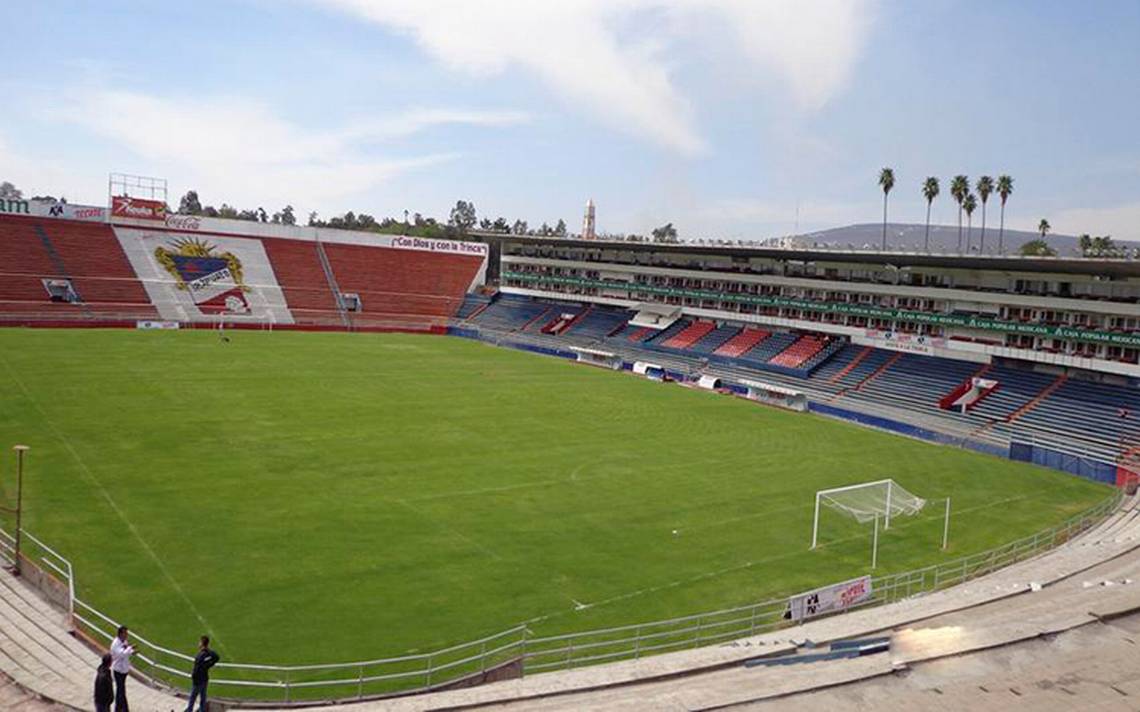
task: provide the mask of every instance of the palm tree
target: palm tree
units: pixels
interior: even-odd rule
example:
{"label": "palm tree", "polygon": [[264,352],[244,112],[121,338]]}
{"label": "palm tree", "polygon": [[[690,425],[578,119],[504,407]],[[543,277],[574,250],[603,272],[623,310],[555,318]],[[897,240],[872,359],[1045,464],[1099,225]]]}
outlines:
{"label": "palm tree", "polygon": [[884,198],[883,217],[882,248],[885,252],[887,248],[886,238],[887,220],[887,201],[889,192],[893,189],[895,182],[894,170],[888,167],[884,167],[880,172],[878,182],[882,189]]}
{"label": "palm tree", "polygon": [[929,252],[929,241],[930,217],[932,201],[939,195],[940,189],[938,178],[932,176],[926,178],[922,187],[922,193],[928,204],[926,219],[926,225],[924,247],[925,252]]}
{"label": "palm tree", "polygon": [[1047,234],[1051,230],[1051,226],[1048,221],[1044,218],[1039,221],[1038,230],[1041,235],[1043,242]]}
{"label": "palm tree", "polygon": [[964,175],[957,175],[952,180],[950,192],[953,197],[958,204],[959,208],[958,215],[958,244],[957,248],[960,253],[962,249],[962,215],[963,203],[969,191],[969,184],[968,177]]}
{"label": "palm tree", "polygon": [[1004,213],[1006,202],[1009,196],[1013,191],[1013,179],[1008,175],[1003,175],[998,176],[996,187],[997,192],[1001,199],[1001,226],[999,232],[999,253],[1003,253],[1004,221]]}
{"label": "palm tree", "polygon": [[992,177],[983,174],[978,180],[976,186],[977,193],[980,200],[982,211],[982,216],[980,246],[980,252],[985,253],[986,206],[988,198],[993,191],[995,186]]}
{"label": "palm tree", "polygon": [[968,253],[970,249],[972,226],[972,214],[977,207],[978,201],[974,194],[970,193],[966,197],[963,202],[963,208],[967,214],[968,226],[966,240],[966,252]]}

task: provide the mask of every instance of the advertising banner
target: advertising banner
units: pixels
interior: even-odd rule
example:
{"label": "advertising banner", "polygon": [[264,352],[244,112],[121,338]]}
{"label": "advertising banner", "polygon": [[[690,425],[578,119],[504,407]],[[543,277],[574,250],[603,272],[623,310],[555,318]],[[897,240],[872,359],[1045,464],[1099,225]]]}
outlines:
{"label": "advertising banner", "polygon": [[0,199],[0,214],[24,215],[88,221],[105,221],[107,216],[106,208],[95,206],[78,205],[50,200]]}
{"label": "advertising banner", "polygon": [[941,348],[946,346],[946,340],[942,338],[883,330],[867,329],[865,333],[866,338],[873,341],[875,346],[897,351],[929,355],[933,355],[933,349],[937,347]]}
{"label": "advertising banner", "polygon": [[800,621],[830,612],[841,611],[869,599],[872,593],[871,576],[864,576],[859,578],[818,589],[794,596],[789,599],[788,612],[791,620]]}
{"label": "advertising banner", "polygon": [[125,218],[163,222],[166,218],[166,207],[164,202],[152,200],[148,200],[127,196],[113,196],[112,201],[112,216]]}

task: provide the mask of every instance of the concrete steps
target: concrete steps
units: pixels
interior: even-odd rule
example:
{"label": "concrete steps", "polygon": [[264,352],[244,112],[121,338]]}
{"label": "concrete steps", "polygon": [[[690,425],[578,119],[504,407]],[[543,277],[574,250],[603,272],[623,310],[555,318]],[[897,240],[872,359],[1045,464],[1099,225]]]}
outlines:
{"label": "concrete steps", "polygon": [[[31,696],[24,699],[14,690],[6,692],[0,686],[0,709],[46,710],[51,709],[92,709],[92,685],[100,654],[92,650],[68,632],[64,615],[52,607],[20,579],[7,572],[0,572],[0,668],[11,680],[15,688]],[[133,681],[128,683],[128,694],[133,708],[140,710],[171,710],[183,707],[184,703],[172,696]],[[7,705],[3,694],[12,694],[15,706]]]}

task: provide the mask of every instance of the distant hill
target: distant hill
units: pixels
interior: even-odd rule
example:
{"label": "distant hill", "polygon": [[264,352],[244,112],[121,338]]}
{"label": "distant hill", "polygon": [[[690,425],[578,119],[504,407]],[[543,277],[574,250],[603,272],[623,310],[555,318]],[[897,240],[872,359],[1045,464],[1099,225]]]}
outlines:
{"label": "distant hill", "polygon": [[[868,223],[835,228],[800,235],[795,241],[831,247],[878,248],[882,241],[882,223]],[[887,223],[887,242],[893,249],[922,250],[924,241],[925,225],[917,224]],[[930,247],[932,251],[952,252],[958,249],[958,229],[956,225],[930,225]],[[1040,238],[1039,233],[1007,228],[1004,232],[1003,242],[1006,253],[1015,252],[1023,243]],[[1069,235],[1048,234],[1045,240],[1062,256],[1078,255],[1078,237]],[[987,224],[985,239],[985,252],[997,253],[998,229]],[[981,235],[980,229],[976,224],[971,233],[970,244],[973,252],[979,251]],[[962,232],[963,247],[966,240],[967,230],[963,225]]]}

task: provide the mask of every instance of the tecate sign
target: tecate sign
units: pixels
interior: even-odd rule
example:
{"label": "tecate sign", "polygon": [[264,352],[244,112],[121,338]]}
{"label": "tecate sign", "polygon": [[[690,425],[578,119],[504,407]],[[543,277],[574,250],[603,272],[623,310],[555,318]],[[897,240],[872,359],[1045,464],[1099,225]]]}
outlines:
{"label": "tecate sign", "polygon": [[127,196],[114,196],[112,200],[112,216],[119,217],[159,221],[164,221],[166,217],[166,209],[165,202],[141,199]]}

